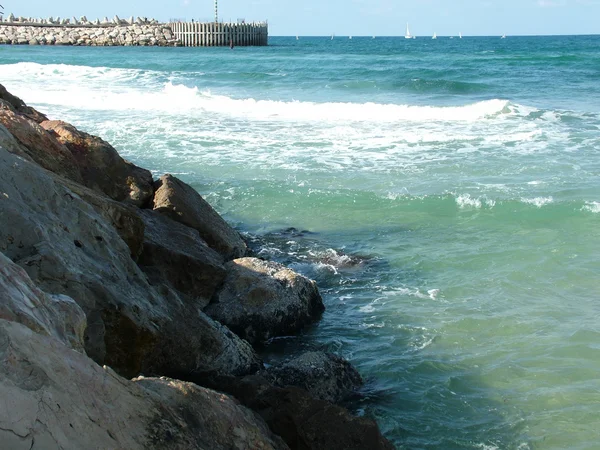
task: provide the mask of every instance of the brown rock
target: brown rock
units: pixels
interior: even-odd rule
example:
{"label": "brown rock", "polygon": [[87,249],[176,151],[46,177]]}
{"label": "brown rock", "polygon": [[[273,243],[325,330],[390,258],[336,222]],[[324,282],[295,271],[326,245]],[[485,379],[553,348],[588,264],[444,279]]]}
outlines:
{"label": "brown rock", "polygon": [[28,156],[41,166],[46,169],[71,179],[78,182],[82,182],[82,180],[77,163],[68,149],[37,123],[26,117],[8,110],[0,110],[0,121],[6,128],[26,150]]}
{"label": "brown rock", "polygon": [[163,215],[150,210],[137,210],[145,226],[143,249],[138,265],[146,272],[152,284],[167,284],[202,309],[206,306],[224,279],[226,274],[222,256],[210,248],[201,238],[197,230],[193,229],[174,221]]}
{"label": "brown rock", "polygon": [[248,376],[243,378],[223,377],[214,378],[207,383],[236,397],[242,404],[258,413],[269,426],[272,432],[280,436],[292,450],[393,450],[393,445],[383,437],[376,423],[370,419],[352,416],[346,409],[312,397],[307,391],[293,387],[281,388],[273,386],[260,376]]}
{"label": "brown rock", "polygon": [[65,145],[78,163],[83,180],[83,184],[107,195],[114,200],[127,202],[139,207],[148,205],[153,194],[153,180],[150,172],[136,166],[120,157],[116,150],[109,144],[100,138],[78,130],[70,124],[60,121],[46,121],[41,123],[42,127],[54,134],[58,141]]}
{"label": "brown rock", "polygon": [[29,107],[19,98],[9,93],[4,86],[0,84],[0,99],[5,101],[12,106],[13,110],[40,124],[43,120],[47,120],[47,117],[31,107]]}
{"label": "brown rock", "polygon": [[0,148],[0,221],[0,251],[23,268],[37,285],[46,292],[66,295],[74,299],[85,312],[88,322],[85,337],[85,350],[97,363],[110,365],[120,373],[130,377],[143,374],[185,375],[191,377],[206,373],[252,373],[260,368],[260,361],[249,345],[202,313],[196,305],[186,303],[165,286],[150,286],[146,276],[130,257],[131,250],[117,233],[112,223],[66,185],[65,180]]}
{"label": "brown rock", "polygon": [[315,282],[278,263],[264,261],[256,258],[240,258],[226,264],[227,274],[224,284],[205,311],[210,316],[229,327],[234,332],[251,343],[262,343],[272,337],[293,334],[319,318],[324,309],[323,303]]}
{"label": "brown rock", "polygon": [[239,234],[191,187],[169,174],[165,174],[155,183],[154,210],[166,215],[172,219],[197,230],[208,245],[222,255],[225,259],[229,260],[246,255],[247,250],[246,245]]}

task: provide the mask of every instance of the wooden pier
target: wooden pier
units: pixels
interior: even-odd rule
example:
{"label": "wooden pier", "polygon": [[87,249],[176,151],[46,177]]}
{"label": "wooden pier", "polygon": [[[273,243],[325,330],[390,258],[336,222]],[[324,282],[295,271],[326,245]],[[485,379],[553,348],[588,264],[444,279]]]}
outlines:
{"label": "wooden pier", "polygon": [[178,39],[182,46],[191,47],[232,46],[264,46],[268,45],[268,26],[266,22],[244,23],[226,23],[212,22],[208,23],[192,22],[173,22],[168,24],[172,31],[176,39]]}

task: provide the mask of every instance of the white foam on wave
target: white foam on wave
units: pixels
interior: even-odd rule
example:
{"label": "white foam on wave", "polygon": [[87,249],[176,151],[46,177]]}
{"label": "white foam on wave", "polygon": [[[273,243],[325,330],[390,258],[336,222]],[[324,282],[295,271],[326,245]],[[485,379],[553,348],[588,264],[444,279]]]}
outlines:
{"label": "white foam on wave", "polygon": [[554,201],[553,197],[538,197],[534,198],[521,198],[522,203],[533,205],[539,208],[540,208],[546,205],[553,203]]}
{"label": "white foam on wave", "polygon": [[[15,80],[17,94],[42,104],[51,104],[80,109],[99,110],[116,110],[157,111],[176,114],[213,113],[259,120],[322,122],[371,122],[384,123],[438,121],[451,122],[472,122],[512,112],[508,101],[499,99],[488,100],[462,106],[417,106],[402,104],[325,102],[263,100],[251,98],[236,98],[214,94],[209,91],[165,81],[166,74],[162,72],[130,69],[78,66],[59,64],[18,63],[0,66],[0,75],[5,80]],[[36,83],[26,82],[34,79]]]}
{"label": "white foam on wave", "polygon": [[457,205],[460,209],[480,209],[485,206],[492,209],[495,205],[495,200],[490,199],[483,197],[481,198],[473,197],[469,194],[463,194],[455,197],[455,201]]}
{"label": "white foam on wave", "polygon": [[582,211],[585,211],[590,212],[596,214],[600,213],[600,202],[586,202],[586,204],[582,207]]}

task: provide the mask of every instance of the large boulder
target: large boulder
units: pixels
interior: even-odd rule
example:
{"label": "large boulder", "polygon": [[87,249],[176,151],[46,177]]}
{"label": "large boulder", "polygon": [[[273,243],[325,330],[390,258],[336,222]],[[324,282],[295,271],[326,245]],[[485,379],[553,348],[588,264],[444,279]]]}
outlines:
{"label": "large boulder", "polygon": [[150,210],[139,210],[138,213],[145,226],[143,246],[143,251],[137,264],[144,270],[152,284],[160,283],[167,284],[181,295],[193,301],[201,310],[206,306],[226,276],[223,257],[209,247],[202,239],[197,230],[193,229],[174,221],[163,215]]}
{"label": "large boulder", "polygon": [[33,161],[31,157],[28,154],[28,150],[19,142],[15,138],[8,130],[4,125],[0,124],[0,147],[2,147],[8,151],[25,159],[31,161]]}
{"label": "large boulder", "polygon": [[292,334],[318,319],[324,310],[323,302],[315,282],[278,263],[248,257],[234,260],[226,264],[227,276],[223,285],[205,311],[211,317],[224,324],[241,337],[255,344],[264,342],[272,337]]}
{"label": "large boulder", "polygon": [[28,106],[19,98],[13,95],[9,92],[6,89],[1,83],[0,86],[0,100],[4,101],[12,106],[13,110],[21,114],[38,123],[48,119],[47,117],[39,112],[33,108]]}
{"label": "large boulder", "polygon": [[274,385],[282,387],[293,386],[303,388],[316,398],[334,403],[341,402],[362,386],[363,382],[359,372],[346,360],[333,354],[317,351],[311,351],[303,354],[296,358],[281,365],[268,368],[261,374]]}
{"label": "large boulder", "polygon": [[7,129],[25,149],[28,156],[42,167],[53,172],[71,179],[77,182],[82,182],[82,180],[77,163],[70,151],[53,136],[36,122],[20,114],[7,110],[0,110],[0,124],[4,125]]}
{"label": "large boulder", "polygon": [[66,295],[74,299],[86,313],[88,324],[85,336],[85,350],[97,363],[110,365],[121,374],[130,377],[143,373],[193,378],[206,373],[251,373],[260,368],[260,361],[248,344],[201,312],[197,305],[185,303],[166,286],[150,286],[146,276],[132,259],[130,249],[107,219],[66,185],[63,179],[0,148],[0,224],[0,251],[27,271],[32,280],[47,293]]}
{"label": "large boulder", "polygon": [[65,122],[53,120],[42,122],[41,126],[54,135],[56,139],[68,148],[77,162],[84,184],[89,187],[105,194],[117,201],[124,201],[140,207],[148,206],[153,194],[153,181],[151,173],[147,170],[138,167],[122,158],[112,146],[100,138],[78,130],[72,125]]}
{"label": "large boulder", "polygon": [[242,404],[258,413],[269,426],[272,432],[280,436],[292,450],[393,450],[393,445],[383,437],[376,423],[371,419],[353,416],[348,410],[325,401],[313,398],[307,391],[294,387],[281,388],[272,385],[262,377],[254,375],[241,378],[227,377],[214,378],[207,383],[237,398]]}
{"label": "large boulder", "polygon": [[74,351],[56,339],[36,333],[23,324],[0,319],[0,396],[3,405],[0,409],[0,440],[2,448],[18,450],[35,448],[73,450],[87,448],[118,449],[213,449],[220,450],[257,448],[283,450],[287,448],[280,438],[272,434],[265,423],[250,411],[227,396],[192,384],[163,379],[144,379],[133,382],[120,377],[108,367],[101,367],[83,354]]}
{"label": "large boulder", "polygon": [[170,174],[165,174],[155,184],[155,192],[153,206],[154,210],[166,215],[172,219],[197,230],[208,245],[222,255],[225,259],[229,260],[246,255],[247,248],[239,233],[232,228],[193,188]]}
{"label": "large boulder", "polygon": [[52,336],[75,350],[82,351],[84,346],[83,339],[86,323],[85,315],[82,309],[69,297],[62,295],[53,295],[47,294],[38,288],[31,280],[25,271],[0,252],[0,319],[21,323],[37,333],[48,336]]}

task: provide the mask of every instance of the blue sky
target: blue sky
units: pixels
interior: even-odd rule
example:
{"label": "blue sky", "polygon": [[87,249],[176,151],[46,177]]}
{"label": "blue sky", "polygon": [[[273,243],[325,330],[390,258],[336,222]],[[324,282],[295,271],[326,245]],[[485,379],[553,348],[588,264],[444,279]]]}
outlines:
{"label": "blue sky", "polygon": [[[405,23],[409,22],[413,35],[430,35],[435,32],[440,35],[492,35],[579,34],[600,34],[600,0],[386,0],[220,0],[219,5],[219,18],[226,20],[241,18],[248,20],[269,20],[271,35],[364,35],[404,35]],[[155,0],[106,0],[95,2],[83,2],[79,0],[0,0],[6,12],[24,16],[53,16],[68,17],[85,15],[90,18],[119,15],[120,17],[147,16],[163,21],[173,18],[212,20],[214,4],[213,0],[179,0],[159,2]]]}

